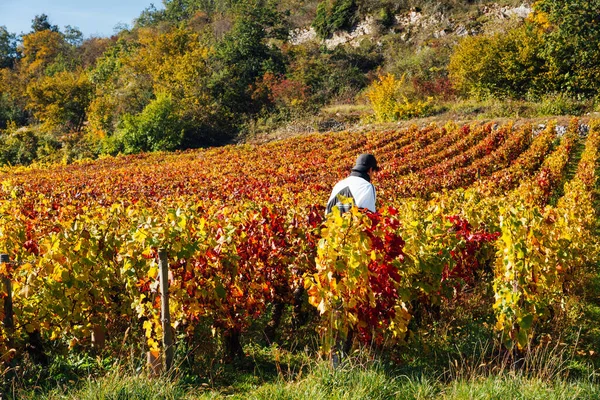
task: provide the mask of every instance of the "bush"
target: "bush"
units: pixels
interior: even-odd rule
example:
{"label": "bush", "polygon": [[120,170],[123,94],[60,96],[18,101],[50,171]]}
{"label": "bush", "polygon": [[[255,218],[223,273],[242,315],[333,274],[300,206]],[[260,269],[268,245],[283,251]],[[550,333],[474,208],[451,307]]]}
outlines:
{"label": "bush", "polygon": [[343,29],[349,29],[356,23],[357,15],[357,7],[354,0],[324,0],[317,6],[316,15],[312,25],[315,29],[318,36],[322,38],[329,38],[335,31]]}
{"label": "bush", "polygon": [[448,68],[450,76],[457,90],[464,95],[471,95],[478,98],[493,97],[497,98],[504,97],[523,98],[529,94],[536,94],[543,93],[547,87],[546,76],[546,67],[541,56],[544,43],[541,31],[530,25],[525,25],[505,33],[498,33],[491,36],[484,36],[466,37],[456,46],[449,63]]}
{"label": "bush", "polygon": [[170,95],[160,94],[138,115],[125,114],[121,122],[121,126],[115,137],[108,140],[108,149],[110,153],[120,150],[128,154],[147,151],[174,150],[180,146],[183,138],[183,128],[181,123],[175,112],[175,108]]}
{"label": "bush", "polygon": [[42,132],[32,128],[22,128],[18,129],[13,125],[6,130],[4,135],[0,136],[0,164],[21,165],[28,165],[35,161],[47,159],[55,159],[58,152],[61,146],[58,140],[51,135]]}
{"label": "bush", "polygon": [[430,112],[432,104],[432,99],[420,100],[413,98],[409,98],[407,90],[404,87],[405,75],[399,80],[392,74],[388,74],[383,76],[379,76],[378,80],[373,82],[367,91],[366,95],[372,106],[374,113],[375,120],[378,122],[392,122],[401,119],[406,119],[425,116]]}
{"label": "bush", "polygon": [[348,46],[339,46],[330,51],[323,51],[315,44],[296,46],[286,55],[291,59],[287,75],[289,79],[300,82],[309,88],[310,97],[309,102],[316,107],[332,102],[352,102],[360,91],[368,86],[369,81],[367,75],[383,63],[383,58],[380,50],[376,45],[363,41],[359,47],[355,48]]}
{"label": "bush", "polygon": [[550,94],[542,97],[536,112],[540,115],[582,115],[588,108],[586,102],[575,99],[567,94],[563,93],[559,93],[555,94]]}

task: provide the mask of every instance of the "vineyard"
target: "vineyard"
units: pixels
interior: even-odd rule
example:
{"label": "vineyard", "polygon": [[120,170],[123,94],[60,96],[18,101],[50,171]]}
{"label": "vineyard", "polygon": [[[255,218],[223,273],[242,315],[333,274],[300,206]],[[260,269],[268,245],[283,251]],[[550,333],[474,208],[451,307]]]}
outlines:
{"label": "vineyard", "polygon": [[[179,343],[193,344],[210,337],[227,357],[243,357],[245,338],[259,337],[267,343],[276,342],[283,324],[319,333],[321,351],[327,353],[342,341],[348,346],[359,343],[380,347],[409,345],[444,306],[465,304],[478,290],[492,293],[483,306],[493,317],[498,340],[506,349],[517,351],[550,339],[552,330],[569,320],[583,283],[598,267],[598,184],[600,123],[572,121],[569,126],[481,123],[367,132],[314,134],[258,145],[249,144],[194,151],[113,157],[63,166],[5,169],[1,174],[0,251],[11,259],[1,265],[5,306],[9,299],[13,310],[1,309],[0,350],[4,364],[12,362],[27,352],[43,361],[48,348],[81,353],[96,347],[118,347],[126,336],[145,338],[144,349],[156,355],[163,351],[157,250],[165,249],[169,262],[170,324]],[[325,220],[324,207],[334,182],[346,176],[359,152],[375,153],[381,168],[373,180],[377,193],[378,214],[354,210],[341,216],[337,210]]]}

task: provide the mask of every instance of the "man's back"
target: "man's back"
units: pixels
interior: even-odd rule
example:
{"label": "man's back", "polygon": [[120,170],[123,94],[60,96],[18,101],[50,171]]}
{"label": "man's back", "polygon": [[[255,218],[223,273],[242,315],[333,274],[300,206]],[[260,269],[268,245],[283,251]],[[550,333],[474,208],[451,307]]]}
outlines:
{"label": "man's back", "polygon": [[335,205],[339,203],[338,195],[345,197],[351,198],[354,200],[354,204],[359,208],[364,208],[374,212],[376,211],[376,195],[374,186],[367,180],[359,176],[349,176],[336,184],[333,189],[327,204],[327,208],[326,213],[328,214]]}

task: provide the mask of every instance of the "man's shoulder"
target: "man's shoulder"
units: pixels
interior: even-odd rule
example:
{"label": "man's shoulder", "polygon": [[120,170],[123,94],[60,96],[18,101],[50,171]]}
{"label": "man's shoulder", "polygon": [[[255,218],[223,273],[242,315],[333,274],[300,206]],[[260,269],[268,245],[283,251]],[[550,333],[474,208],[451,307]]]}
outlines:
{"label": "man's shoulder", "polygon": [[349,183],[351,183],[355,185],[366,186],[373,186],[372,183],[365,179],[361,177],[357,176],[350,176],[344,180],[348,182]]}
{"label": "man's shoulder", "polygon": [[354,176],[349,176],[337,182],[335,186],[337,187],[344,186],[356,186],[371,185],[371,183],[364,179],[360,177]]}

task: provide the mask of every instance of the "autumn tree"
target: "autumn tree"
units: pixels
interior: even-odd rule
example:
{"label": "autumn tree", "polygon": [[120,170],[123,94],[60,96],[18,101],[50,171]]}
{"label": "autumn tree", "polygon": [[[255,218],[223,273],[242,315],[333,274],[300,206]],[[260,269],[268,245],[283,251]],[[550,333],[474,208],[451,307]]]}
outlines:
{"label": "autumn tree", "polygon": [[541,94],[547,90],[547,65],[541,55],[543,50],[544,42],[543,34],[537,27],[530,24],[526,24],[520,27],[492,35],[470,36],[461,40],[454,50],[448,66],[450,77],[456,89],[463,94],[478,97],[506,97],[521,98],[529,94]]}
{"label": "autumn tree", "polygon": [[28,108],[32,110],[33,114],[48,129],[60,128],[64,131],[79,131],[83,126],[86,114],[86,110],[90,102],[92,90],[92,86],[86,74],[82,71],[63,71],[50,76],[45,76],[33,82],[28,86],[27,91],[29,98]]}
{"label": "autumn tree", "polygon": [[554,84],[554,90],[589,95],[597,94],[600,89],[600,28],[600,0],[567,0],[563,1],[549,0],[540,0],[534,3],[534,14],[533,19],[541,28],[545,29],[545,40],[546,44],[543,55],[547,61],[550,77]]}
{"label": "autumn tree", "polygon": [[19,66],[22,73],[30,77],[35,76],[39,76],[46,73],[46,69],[57,63],[63,63],[68,60],[69,47],[63,35],[59,32],[51,30],[41,30],[23,36],[23,43],[21,49],[23,56]]}
{"label": "autumn tree", "polygon": [[100,137],[112,136],[124,115],[137,115],[156,99],[158,93],[169,93],[175,115],[182,121],[185,133],[184,138],[187,147],[195,147],[206,143],[218,128],[220,117],[218,107],[208,91],[208,80],[213,75],[209,60],[213,51],[201,44],[198,34],[183,28],[172,29],[162,33],[150,28],[143,28],[137,32],[138,39],[135,44],[120,42],[101,57],[90,75],[96,89],[95,97],[90,106],[90,130]]}

